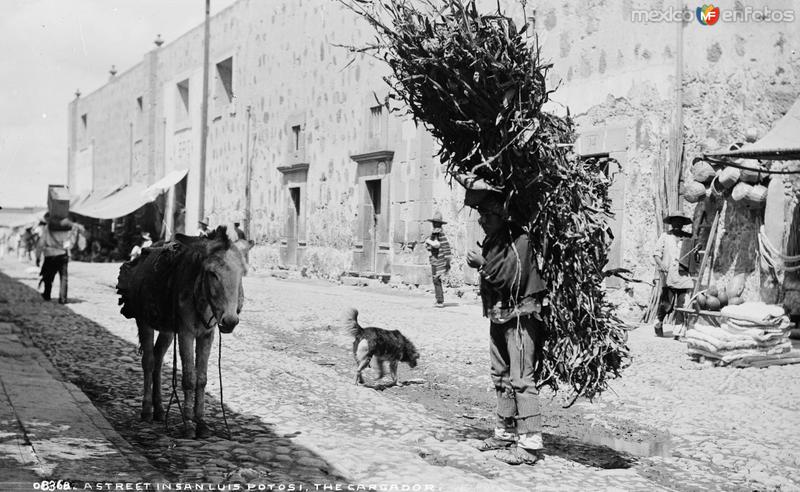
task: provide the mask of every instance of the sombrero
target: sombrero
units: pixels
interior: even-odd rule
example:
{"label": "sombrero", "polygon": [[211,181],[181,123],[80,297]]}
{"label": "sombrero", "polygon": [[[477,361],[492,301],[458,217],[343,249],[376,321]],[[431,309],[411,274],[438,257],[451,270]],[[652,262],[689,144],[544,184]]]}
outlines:
{"label": "sombrero", "polygon": [[435,211],[432,218],[426,220],[433,223],[447,224],[447,222],[443,220],[442,215],[440,211]]}
{"label": "sombrero", "polygon": [[692,220],[686,213],[681,210],[676,210],[669,213],[662,221],[666,223],[674,222],[678,222],[682,225],[687,225],[692,224]]}

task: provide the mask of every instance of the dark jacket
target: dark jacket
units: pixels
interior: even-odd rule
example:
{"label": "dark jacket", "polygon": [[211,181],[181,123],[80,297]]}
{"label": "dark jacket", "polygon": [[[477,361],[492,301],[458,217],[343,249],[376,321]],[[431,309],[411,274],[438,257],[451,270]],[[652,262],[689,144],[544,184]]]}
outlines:
{"label": "dark jacket", "polygon": [[480,291],[483,305],[484,316],[491,318],[494,322],[501,322],[511,316],[536,312],[541,308],[541,298],[546,288],[537,268],[528,236],[523,230],[507,230],[493,236],[487,236],[482,247],[482,254],[485,260],[483,267],[479,270],[481,277]]}

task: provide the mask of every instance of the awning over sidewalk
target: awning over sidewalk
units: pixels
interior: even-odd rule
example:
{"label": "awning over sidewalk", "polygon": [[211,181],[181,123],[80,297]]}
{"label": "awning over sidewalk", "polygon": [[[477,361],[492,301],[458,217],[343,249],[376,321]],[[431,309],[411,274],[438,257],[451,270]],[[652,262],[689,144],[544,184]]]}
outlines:
{"label": "awning over sidewalk", "polygon": [[756,142],[745,145],[735,150],[726,150],[708,153],[707,157],[723,157],[744,158],[768,160],[800,160],[800,99],[798,99],[789,110],[784,117],[777,121],[769,132]]}
{"label": "awning over sidewalk", "polygon": [[184,169],[170,172],[162,178],[148,187],[138,184],[126,186],[98,199],[94,199],[90,196],[84,198],[78,197],[71,207],[71,212],[81,215],[101,219],[112,219],[128,215],[146,204],[155,200],[163,193],[168,190],[183,178],[189,171]]}
{"label": "awning over sidewalk", "polygon": [[168,191],[173,186],[183,179],[188,173],[188,169],[183,169],[179,170],[175,170],[168,173],[162,178],[151,185],[145,190],[145,194],[151,198],[151,201],[156,199],[160,194]]}
{"label": "awning over sidewalk", "polygon": [[36,226],[43,216],[47,209],[43,209],[32,212],[17,212],[6,210],[0,213],[0,228],[11,228],[32,226]]}

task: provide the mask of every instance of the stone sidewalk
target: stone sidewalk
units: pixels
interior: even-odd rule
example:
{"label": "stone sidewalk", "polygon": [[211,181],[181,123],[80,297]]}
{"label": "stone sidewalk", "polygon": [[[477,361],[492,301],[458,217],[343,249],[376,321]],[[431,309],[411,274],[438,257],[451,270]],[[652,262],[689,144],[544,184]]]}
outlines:
{"label": "stone sidewalk", "polygon": [[[33,484],[45,480],[125,481],[148,480],[163,480],[160,474],[123,439],[77,387],[63,380],[42,352],[36,348],[17,326],[0,318],[0,443],[0,490],[33,490]],[[0,303],[7,303],[6,299],[0,298]]]}

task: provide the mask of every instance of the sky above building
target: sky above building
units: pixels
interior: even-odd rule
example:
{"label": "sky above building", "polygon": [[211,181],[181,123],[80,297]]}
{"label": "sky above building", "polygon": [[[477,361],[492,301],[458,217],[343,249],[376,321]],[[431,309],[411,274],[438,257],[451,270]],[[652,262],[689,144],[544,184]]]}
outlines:
{"label": "sky above building", "polygon": [[[38,206],[46,204],[47,184],[67,184],[67,124],[68,106],[78,88],[84,95],[94,91],[108,80],[112,63],[121,72],[141,61],[144,53],[154,48],[153,42],[159,33],[167,44],[203,21],[205,2],[200,0],[1,0],[0,5],[0,47],[4,48],[0,62],[0,206]],[[236,0],[211,0],[211,15],[232,4]]]}

